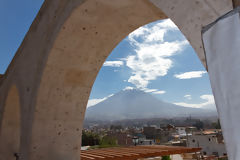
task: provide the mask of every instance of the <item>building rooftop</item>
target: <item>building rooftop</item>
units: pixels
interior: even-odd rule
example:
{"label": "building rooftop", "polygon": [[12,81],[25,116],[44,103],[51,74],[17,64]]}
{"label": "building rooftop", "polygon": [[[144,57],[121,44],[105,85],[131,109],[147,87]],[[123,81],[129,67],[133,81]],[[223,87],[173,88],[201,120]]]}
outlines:
{"label": "building rooftop", "polygon": [[194,135],[215,135],[219,133],[221,133],[221,129],[209,129],[202,131],[194,132]]}
{"label": "building rooftop", "polygon": [[149,146],[144,146],[124,147],[107,148],[103,149],[96,149],[81,151],[81,160],[98,160],[102,159],[109,160],[135,160],[139,158],[145,158],[162,156],[176,154],[189,153],[198,152],[202,149],[200,148],[190,148],[184,147],[168,146],[156,145],[153,145]]}

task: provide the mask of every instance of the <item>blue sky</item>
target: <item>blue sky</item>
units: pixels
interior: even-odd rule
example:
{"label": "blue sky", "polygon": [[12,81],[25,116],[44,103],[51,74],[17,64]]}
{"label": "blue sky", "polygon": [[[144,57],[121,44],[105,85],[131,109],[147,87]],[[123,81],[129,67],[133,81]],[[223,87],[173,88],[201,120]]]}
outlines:
{"label": "blue sky", "polygon": [[0,0],[0,74],[3,74],[7,68],[9,64],[16,52],[31,24],[42,4],[44,0]]}
{"label": "blue sky", "polygon": [[[138,88],[155,96],[158,98],[168,102],[182,105],[188,107],[204,107],[215,106],[209,81],[208,75],[191,46],[175,25],[169,20],[158,21],[151,23],[137,29],[119,43],[107,59],[100,71],[94,84],[89,100],[88,106],[95,104],[124,89]],[[7,0],[0,0],[0,60],[0,74],[4,73],[18,48],[43,2],[43,0]]]}

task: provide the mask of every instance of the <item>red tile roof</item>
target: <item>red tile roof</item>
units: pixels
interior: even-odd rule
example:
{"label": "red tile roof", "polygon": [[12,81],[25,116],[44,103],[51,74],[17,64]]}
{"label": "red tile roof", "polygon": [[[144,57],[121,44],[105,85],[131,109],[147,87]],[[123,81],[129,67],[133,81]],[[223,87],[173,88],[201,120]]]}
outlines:
{"label": "red tile roof", "polygon": [[189,153],[198,152],[202,149],[200,148],[191,148],[183,147],[169,146],[154,145],[150,146],[146,146],[126,147],[120,147],[110,148],[100,149],[96,149],[81,151],[81,160],[98,160],[102,159],[107,160],[134,160],[140,158],[158,157],[159,156],[170,155],[174,154]]}

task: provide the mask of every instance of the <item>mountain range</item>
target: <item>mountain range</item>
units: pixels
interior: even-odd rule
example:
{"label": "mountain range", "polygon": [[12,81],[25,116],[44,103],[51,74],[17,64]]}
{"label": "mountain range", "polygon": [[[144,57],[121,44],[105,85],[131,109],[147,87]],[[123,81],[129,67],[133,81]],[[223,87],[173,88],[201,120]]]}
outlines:
{"label": "mountain range", "polygon": [[150,94],[140,90],[136,89],[126,89],[128,90],[123,90],[117,93],[103,101],[93,106],[87,108],[85,118],[88,120],[97,120],[110,121],[128,119],[151,118],[170,118],[196,116],[216,116],[217,114],[216,110],[213,110],[197,108],[185,107],[166,102],[162,101]]}

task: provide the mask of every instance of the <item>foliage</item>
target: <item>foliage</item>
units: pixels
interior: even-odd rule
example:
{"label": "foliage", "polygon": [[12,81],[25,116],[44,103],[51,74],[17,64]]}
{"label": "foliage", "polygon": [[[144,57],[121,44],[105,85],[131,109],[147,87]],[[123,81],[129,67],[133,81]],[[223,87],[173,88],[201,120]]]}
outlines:
{"label": "foliage", "polygon": [[111,125],[110,128],[112,130],[120,130],[124,128],[120,125]]}
{"label": "foliage", "polygon": [[226,157],[222,157],[224,158],[220,158],[217,160],[228,160],[228,158]]}
{"label": "foliage", "polygon": [[83,131],[82,134],[82,146],[91,146],[92,150],[94,148],[101,148],[114,147],[118,146],[117,143],[117,142],[116,138],[107,136],[105,136],[101,138],[98,134],[90,132],[87,132]]}
{"label": "foliage", "polygon": [[198,120],[198,122],[197,120],[193,126],[195,126],[198,130],[203,129],[204,125],[204,123],[200,120]]}
{"label": "foliage", "polygon": [[162,160],[171,160],[171,159],[169,155],[167,156],[162,156]]}
{"label": "foliage", "polygon": [[99,135],[95,134],[91,132],[87,132],[83,131],[82,134],[82,146],[90,146],[99,145],[101,140]]}
{"label": "foliage", "polygon": [[221,127],[219,119],[218,120],[218,121],[214,123],[212,123],[212,127],[216,129],[221,129]]}
{"label": "foliage", "polygon": [[104,147],[109,147],[112,146],[110,147],[117,146],[117,142],[116,138],[107,136],[105,136],[101,139],[100,143],[100,147],[106,148]]}

